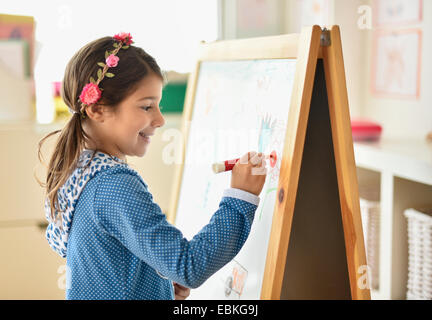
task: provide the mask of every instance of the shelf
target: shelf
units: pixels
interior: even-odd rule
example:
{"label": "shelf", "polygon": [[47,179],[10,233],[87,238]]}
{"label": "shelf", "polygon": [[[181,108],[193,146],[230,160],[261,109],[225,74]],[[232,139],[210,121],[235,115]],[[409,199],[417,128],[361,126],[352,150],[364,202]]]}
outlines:
{"label": "shelf", "polygon": [[369,169],[381,172],[388,172],[396,176],[426,184],[432,185],[432,144],[424,140],[389,140],[391,139],[373,143],[354,143],[354,150],[356,163],[358,167]]}
{"label": "shelf", "polygon": [[380,202],[379,271],[379,285],[378,290],[371,290],[372,299],[405,299],[407,290],[408,254],[407,223],[403,213],[407,208],[432,206],[432,144],[421,140],[384,140],[376,143],[355,143],[354,148],[360,196],[364,198],[365,194],[372,190],[376,197],[374,200]]}

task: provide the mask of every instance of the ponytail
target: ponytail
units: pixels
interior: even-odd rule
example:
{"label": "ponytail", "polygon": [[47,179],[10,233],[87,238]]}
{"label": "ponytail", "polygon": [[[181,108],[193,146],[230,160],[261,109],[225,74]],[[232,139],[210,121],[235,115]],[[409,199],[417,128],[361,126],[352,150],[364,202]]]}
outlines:
{"label": "ponytail", "polygon": [[38,156],[40,161],[43,162],[41,150],[42,146],[47,139],[55,134],[60,133],[48,166],[47,171],[46,183],[40,185],[46,189],[46,195],[49,201],[50,207],[50,216],[53,222],[57,218],[55,211],[59,210],[57,193],[60,188],[67,180],[77,163],[81,152],[84,149],[85,141],[88,137],[83,130],[80,114],[75,113],[62,130],[57,130],[50,133],[40,140],[38,144]]}

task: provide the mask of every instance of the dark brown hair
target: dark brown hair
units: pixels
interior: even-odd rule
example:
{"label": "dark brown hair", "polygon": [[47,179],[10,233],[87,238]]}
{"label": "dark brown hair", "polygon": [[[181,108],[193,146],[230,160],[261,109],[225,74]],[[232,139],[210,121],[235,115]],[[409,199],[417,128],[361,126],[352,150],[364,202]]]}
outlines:
{"label": "dark brown hair", "polygon": [[[51,132],[39,141],[38,150],[39,161],[43,162],[41,148],[46,139],[56,134],[60,133],[48,166],[46,183],[41,183],[42,187],[46,188],[46,194],[50,204],[52,221],[56,219],[56,213],[59,209],[57,194],[59,189],[66,181],[75,167],[86,142],[92,139],[83,130],[82,121],[87,121],[88,118],[83,118],[80,113],[81,104],[79,100],[79,96],[84,86],[90,82],[90,77],[97,78],[98,62],[105,62],[105,51],[112,51],[115,40],[111,37],[104,37],[89,43],[82,48],[72,57],[67,66],[62,84],[61,95],[65,103],[74,113],[63,129]],[[128,49],[120,50],[117,55],[120,60],[115,68],[114,77],[110,78],[106,77],[99,83],[99,87],[103,89],[101,99],[98,103],[115,108],[120,103],[130,94],[136,90],[138,84],[143,78],[152,73],[159,76],[164,83],[165,79],[160,68],[153,57],[148,54],[141,48],[131,45]]]}

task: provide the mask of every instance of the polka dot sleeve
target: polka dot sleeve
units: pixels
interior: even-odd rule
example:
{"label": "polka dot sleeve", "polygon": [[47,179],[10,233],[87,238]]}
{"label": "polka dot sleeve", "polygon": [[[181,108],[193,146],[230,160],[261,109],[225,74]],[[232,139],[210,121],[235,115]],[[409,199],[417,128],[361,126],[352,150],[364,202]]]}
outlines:
{"label": "polka dot sleeve", "polygon": [[242,247],[248,236],[257,206],[249,202],[231,197],[223,197],[218,208],[207,225],[189,241],[182,235],[181,231],[169,223],[158,205],[153,201],[153,197],[140,177],[129,172],[117,170],[101,177],[94,200],[94,210],[95,220],[99,225],[103,229],[139,258],[157,271],[171,280],[191,288],[195,288],[199,286],[214,273],[235,257]]}

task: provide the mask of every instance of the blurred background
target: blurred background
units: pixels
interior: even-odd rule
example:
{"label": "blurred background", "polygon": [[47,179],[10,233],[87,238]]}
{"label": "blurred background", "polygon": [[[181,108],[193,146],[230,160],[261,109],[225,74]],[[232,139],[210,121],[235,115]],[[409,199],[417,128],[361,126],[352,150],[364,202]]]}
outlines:
{"label": "blurred background", "polygon": [[[371,270],[373,299],[432,298],[432,226],[430,210],[432,202],[432,59],[432,0],[172,0],[122,1],[46,0],[42,3],[28,0],[5,1],[0,4],[0,179],[0,299],[64,299],[65,277],[65,261],[52,252],[44,238],[46,225],[43,207],[44,192],[34,178],[34,173],[43,181],[45,172],[37,157],[37,143],[44,135],[63,126],[70,115],[59,94],[60,86],[66,65],[74,53],[89,41],[123,31],[132,33],[135,43],[154,57],[168,77],[161,104],[167,124],[156,133],[147,155],[141,159],[127,159],[148,183],[156,201],[165,213],[169,209],[175,165],[162,162],[162,150],[170,141],[162,136],[169,129],[180,129],[185,92],[189,73],[194,70],[200,43],[231,39],[258,37],[300,32],[302,27],[317,24],[323,27],[335,24],[340,26],[361,199],[362,213],[368,260]],[[47,162],[54,142],[52,138],[42,150]]]}

